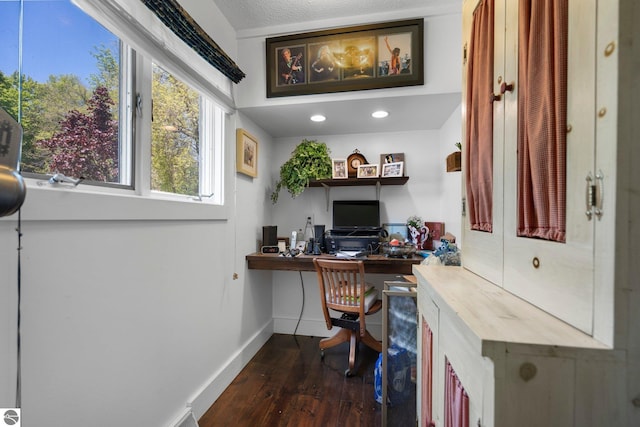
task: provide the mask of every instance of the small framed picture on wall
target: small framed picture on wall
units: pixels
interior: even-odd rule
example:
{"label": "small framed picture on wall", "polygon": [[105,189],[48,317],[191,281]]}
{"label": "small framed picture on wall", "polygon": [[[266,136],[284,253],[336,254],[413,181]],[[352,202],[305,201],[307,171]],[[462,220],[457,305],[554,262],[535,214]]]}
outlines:
{"label": "small framed picture on wall", "polygon": [[253,177],[257,177],[258,171],[258,140],[252,135],[243,129],[238,128],[236,134],[236,160],[237,172]]}

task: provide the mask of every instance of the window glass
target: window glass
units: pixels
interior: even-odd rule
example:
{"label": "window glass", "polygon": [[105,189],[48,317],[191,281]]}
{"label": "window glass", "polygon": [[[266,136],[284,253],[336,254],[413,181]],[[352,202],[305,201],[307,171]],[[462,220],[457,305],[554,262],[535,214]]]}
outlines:
{"label": "window glass", "polygon": [[[101,7],[108,3],[79,2],[87,12],[106,23],[123,41],[68,0],[0,0],[0,104],[22,124],[24,132],[21,169],[25,176],[41,180],[58,173],[74,178],[84,178],[82,185],[100,185],[100,193],[121,194],[108,187],[125,187],[139,195],[165,199],[167,194],[184,196],[210,204],[223,205],[224,173],[224,111],[213,100],[212,93],[201,85],[202,74],[170,56],[164,57],[163,40],[150,39],[141,45],[135,27],[118,9]],[[136,51],[125,42],[131,36],[138,42]],[[152,57],[163,66],[153,64]],[[153,111],[145,111],[150,103]],[[179,69],[177,73],[166,71]]]}
{"label": "window glass", "polygon": [[41,174],[63,173],[68,176],[97,182],[131,184],[120,180],[119,104],[120,60],[120,40],[67,0],[13,1],[0,1],[0,25],[6,33],[10,52],[0,54],[0,97],[3,107],[12,113],[21,124],[24,132],[21,168],[23,172]]}
{"label": "window glass", "polygon": [[0,1],[0,45],[0,106],[3,108],[18,121],[18,103],[17,76],[19,53],[19,27],[20,5],[19,1]]}
{"label": "window glass", "polygon": [[195,196],[200,194],[199,188],[200,118],[200,98],[197,92],[168,72],[154,63],[153,68],[152,101],[153,99],[151,190]]}

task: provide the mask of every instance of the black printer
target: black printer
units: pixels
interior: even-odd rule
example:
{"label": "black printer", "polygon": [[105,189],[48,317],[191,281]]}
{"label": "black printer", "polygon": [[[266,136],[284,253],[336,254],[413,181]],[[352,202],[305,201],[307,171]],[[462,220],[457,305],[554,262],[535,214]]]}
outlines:
{"label": "black printer", "polygon": [[353,251],[371,254],[378,253],[380,244],[380,206],[378,200],[335,200],[333,204],[333,228],[325,233],[325,242],[326,250],[330,255],[342,251]]}

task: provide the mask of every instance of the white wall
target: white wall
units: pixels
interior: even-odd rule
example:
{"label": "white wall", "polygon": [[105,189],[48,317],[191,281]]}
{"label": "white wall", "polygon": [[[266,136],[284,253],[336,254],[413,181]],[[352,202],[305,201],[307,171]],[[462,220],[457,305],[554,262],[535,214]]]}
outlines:
{"label": "white wall", "polygon": [[[238,66],[247,72],[247,76],[237,87],[236,103],[239,108],[269,105],[294,104],[332,100],[355,99],[364,99],[408,95],[439,94],[460,92],[461,58],[461,19],[460,14],[425,17],[424,56],[425,81],[424,85],[388,90],[362,91],[321,95],[311,95],[292,97],[266,98],[266,73],[264,73],[266,49],[265,37],[271,37],[269,35],[238,40]],[[300,32],[312,31],[314,27],[306,26]]]}
{"label": "white wall", "polygon": [[[447,219],[446,230],[456,236],[456,244],[461,247],[462,240],[462,205],[461,201],[462,197],[462,172],[445,173],[442,182],[442,198],[441,202],[442,216]],[[450,117],[440,130],[440,155],[446,163],[446,157],[453,152],[458,150],[455,146],[455,142],[461,142],[461,106],[459,106]]]}
{"label": "white wall", "polygon": [[[406,174],[410,178],[404,186],[380,186],[381,223],[404,223],[410,215],[420,215],[424,220],[445,222],[445,230],[460,236],[460,173],[447,174],[445,164],[446,155],[455,149],[454,143],[459,140],[460,109],[458,108],[441,130],[367,134],[335,135],[324,137],[306,137],[327,143],[333,158],[346,158],[356,147],[370,163],[379,162],[380,154],[392,152],[405,152]],[[321,312],[315,272],[302,272],[302,285],[300,274],[293,272],[273,272],[273,312],[275,333],[293,333],[298,323],[303,302],[303,285],[304,289],[304,308],[297,333],[303,335],[328,336],[334,332],[327,331]],[[319,188],[308,188],[297,198],[292,198],[286,190],[282,190],[278,201],[273,208],[274,225],[278,225],[278,236],[288,236],[293,229],[304,228],[306,217],[312,214],[315,224],[325,224],[327,230],[331,228],[331,203],[335,200],[360,199],[376,199],[376,186],[358,186],[354,187],[337,187],[330,190],[328,211],[325,189]],[[285,138],[277,140],[274,146],[274,161],[273,180],[274,184],[280,165],[287,160],[301,138]],[[380,338],[381,314],[376,314],[368,321],[373,335]],[[395,276],[375,274],[368,278],[381,289],[385,280],[391,280]]]}
{"label": "white wall", "polygon": [[[262,272],[247,273],[244,255],[255,250],[255,238],[262,225],[270,221],[270,206],[263,202],[270,175],[263,173],[254,180],[230,172],[229,216],[227,221],[22,221],[22,405],[24,425],[41,426],[59,426],[168,425],[184,411],[188,402],[192,402],[199,417],[272,333],[270,274]],[[17,258],[16,215],[0,222],[0,407],[11,407],[15,405]],[[260,137],[259,164],[269,165],[270,139],[238,119],[241,124]],[[235,154],[235,138],[229,138],[226,149]],[[29,191],[23,210],[28,210],[32,201]],[[225,167],[235,168],[232,154]],[[249,204],[253,207],[250,211],[238,208]]]}
{"label": "white wall", "polygon": [[[294,330],[301,306],[300,276],[290,272],[247,271],[245,255],[254,251],[263,225],[276,224],[281,235],[303,226],[307,214],[312,213],[316,223],[332,224],[323,189],[309,189],[295,201],[283,192],[276,207],[268,199],[279,168],[301,138],[275,141],[238,112],[228,123],[226,167],[233,172],[235,161],[235,128],[243,127],[259,139],[259,175],[256,179],[229,172],[226,199],[228,220],[79,220],[71,219],[22,221],[22,403],[24,426],[53,426],[172,425],[192,402],[198,418],[274,330],[290,334]],[[456,175],[444,176],[444,158],[455,132],[455,118],[441,130],[385,134],[339,135],[324,138],[335,157],[345,157],[357,147],[372,162],[385,152],[405,152],[409,183],[400,187],[382,187],[382,222],[402,222],[413,213],[428,219],[454,224],[443,192],[457,184],[447,182]],[[0,407],[13,407],[15,402],[17,290],[17,216],[0,219]],[[431,93],[459,91],[458,70],[459,57],[459,16],[430,18],[426,22],[426,48],[436,56],[426,55],[427,82],[424,89]],[[182,4],[195,17],[208,16],[207,20],[197,20],[232,57],[236,56],[230,27],[216,9],[204,10],[196,0],[185,0]],[[320,315],[315,276],[303,273],[307,301],[298,333],[312,335],[328,334]],[[239,65],[246,71],[264,63],[264,39],[251,39],[238,41]],[[330,198],[375,198],[375,187],[332,189]],[[247,86],[261,89],[254,93],[264,94],[264,84],[247,78]],[[23,209],[32,209],[36,192],[30,191]],[[388,276],[378,274],[373,280],[380,285]],[[256,63],[248,59],[257,52]]]}

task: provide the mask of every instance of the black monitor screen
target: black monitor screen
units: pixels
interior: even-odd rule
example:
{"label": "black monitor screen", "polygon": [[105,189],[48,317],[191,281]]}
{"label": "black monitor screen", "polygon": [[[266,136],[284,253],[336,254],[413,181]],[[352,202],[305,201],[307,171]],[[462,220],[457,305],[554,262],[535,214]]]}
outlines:
{"label": "black monitor screen", "polygon": [[342,200],[333,202],[333,229],[371,229],[380,227],[380,209],[378,200],[367,200],[347,201]]}

